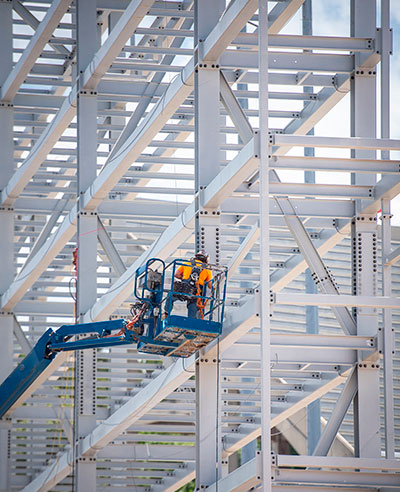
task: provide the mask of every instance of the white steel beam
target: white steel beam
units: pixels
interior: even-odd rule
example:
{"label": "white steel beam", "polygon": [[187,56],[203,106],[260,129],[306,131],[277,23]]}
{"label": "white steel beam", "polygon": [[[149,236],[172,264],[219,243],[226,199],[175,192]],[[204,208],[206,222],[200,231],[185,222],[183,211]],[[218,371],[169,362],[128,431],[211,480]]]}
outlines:
{"label": "white steel beam", "polygon": [[102,247],[114,269],[120,277],[127,269],[116,248],[105,227],[99,216],[97,216],[98,229],[97,233],[99,241]]}
{"label": "white steel beam", "polygon": [[[357,38],[341,36],[340,37],[330,36],[303,35],[283,34],[275,35],[270,33],[269,40],[269,46],[275,48],[284,48],[316,50],[341,51],[358,51],[371,52],[374,46],[374,40],[370,38]],[[257,34],[253,33],[240,33],[238,37],[234,40],[233,44],[246,47],[249,46],[257,46]],[[271,22],[273,16],[271,11],[269,18]],[[271,24],[269,31],[271,33]]]}
{"label": "white steel beam", "polygon": [[294,16],[301,6],[305,0],[286,0],[277,3],[275,7],[271,11],[269,17],[269,28],[268,30],[269,34],[276,34],[280,32],[283,28],[290,20]]}
{"label": "white steel beam", "polygon": [[[384,368],[384,404],[385,426],[385,452],[386,458],[390,459],[395,456],[395,421],[394,386],[394,361],[395,347],[396,343],[393,325],[393,316],[391,310],[387,309],[383,313],[383,346]],[[387,200],[382,200],[382,213],[381,217],[382,221],[381,230],[382,284],[382,291],[383,295],[392,296],[392,267],[385,260],[388,256],[391,249],[391,213],[390,202]]]}
{"label": "white steel beam", "polygon": [[[269,60],[270,68],[276,70],[287,70],[291,71],[294,67],[302,73],[304,72],[321,71],[341,73],[351,73],[353,65],[351,55],[337,54],[308,54],[285,52],[269,53]],[[257,68],[257,53],[240,50],[230,50],[221,56],[220,62],[222,69],[231,69],[235,70],[240,65],[244,70]]]}
{"label": "white steel beam", "polygon": [[290,333],[286,334],[279,334],[271,333],[271,345],[275,347],[286,347],[325,348],[343,348],[356,350],[357,349],[362,350],[366,349],[373,350],[377,345],[375,337],[348,336],[349,335],[327,335],[311,334],[307,333],[299,335]]}
{"label": "white steel beam", "polygon": [[251,139],[242,149],[239,153],[219,174],[202,193],[201,202],[204,208],[214,208],[222,204],[243,181],[256,169],[258,158],[258,151],[254,139]]}
{"label": "white steel beam", "polygon": [[[195,471],[195,465],[189,462],[184,468],[180,468],[174,471],[173,476],[168,476],[162,479],[162,484],[152,486],[152,492],[174,492],[185,486],[186,483],[194,479],[196,474]],[[187,459],[184,455],[183,458],[187,463]],[[165,453],[164,451],[163,457],[165,457]],[[186,449],[189,446],[185,446]],[[154,466],[153,462],[151,466]]]}
{"label": "white steel beam", "polygon": [[[280,346],[274,346],[271,352],[271,359],[279,362],[301,364],[313,363],[318,364],[324,364],[328,361],[334,361],[345,366],[353,365],[356,361],[356,350],[349,349],[343,351],[343,347],[335,348],[318,347],[304,348],[303,346],[301,351],[294,347]],[[259,346],[255,344],[245,343],[238,343],[227,349],[223,356],[225,361],[236,361],[240,362],[244,361],[259,362],[261,358]],[[360,346],[357,344],[356,349]]]}
{"label": "white steel beam", "polygon": [[207,492],[219,492],[217,491],[226,492],[245,492],[256,489],[261,483],[261,458],[260,451],[257,450],[256,457],[246,463],[233,471],[216,483],[207,488]]}
{"label": "white steel beam", "polygon": [[374,150],[378,149],[390,151],[400,150],[400,140],[396,139],[380,139],[364,137],[335,137],[283,134],[275,134],[270,136],[271,144],[272,145],[281,147],[290,146],[322,148],[340,148],[366,150]]}
{"label": "white steel beam", "polygon": [[238,34],[257,9],[257,0],[235,0],[224,13],[219,21],[205,40],[202,40],[202,51],[199,55],[203,62],[212,62],[217,60],[221,55],[225,49]]}
{"label": "white steel beam", "polygon": [[[84,213],[81,198],[85,190],[91,185],[97,174],[97,158],[96,151],[98,143],[97,126],[97,96],[94,91],[80,90],[77,99],[77,204],[78,210],[76,252],[76,309],[75,318],[77,322],[82,322],[83,315],[97,299],[97,238],[98,220],[96,215]],[[97,398],[96,378],[97,374],[97,349],[77,350],[75,354],[74,374],[73,447],[76,456],[79,452],[79,446],[82,438],[96,426]],[[81,75],[93,58],[100,45],[100,34],[97,22],[96,0],[86,0],[76,5],[77,63],[77,71]],[[91,460],[77,460],[74,464],[73,492],[95,492],[97,488],[96,477],[96,463]]]}
{"label": "white steel beam", "polygon": [[348,172],[346,173],[354,172],[371,173],[398,174],[399,170],[399,162],[394,160],[352,159],[341,159],[329,157],[320,158],[318,157],[305,157],[301,156],[297,157],[289,156],[274,156],[271,160],[271,168],[276,169],[282,169],[305,170],[315,171],[319,170],[323,171]]}
{"label": "white steel beam", "polygon": [[259,251],[260,257],[260,341],[261,385],[261,472],[262,488],[263,492],[271,492],[271,435],[270,431],[271,419],[271,332],[270,304],[265,300],[270,290],[270,214],[269,201],[270,183],[269,162],[270,148],[268,144],[269,124],[268,72],[271,65],[268,54],[268,3],[263,0],[259,0],[258,5],[259,24],[258,31],[259,108],[259,153],[258,167],[260,187],[259,196],[259,215],[260,237]]}
{"label": "white steel beam", "polygon": [[259,226],[256,222],[251,228],[246,237],[232,257],[229,263],[228,268],[228,279],[232,277],[241,263],[254,245],[257,241],[259,237]]}
{"label": "white steel beam", "polygon": [[[34,29],[36,30],[40,24],[40,22],[23,4],[19,1],[13,1],[13,8],[24,21]],[[64,46],[59,44],[53,44],[49,43],[50,48],[51,48],[55,51],[68,56],[72,53]],[[51,36],[50,41],[53,37]],[[14,103],[15,105],[15,98]]]}
{"label": "white steel beam", "polygon": [[273,300],[276,304],[280,304],[304,306],[308,305],[326,307],[330,306],[343,307],[368,307],[375,308],[400,309],[400,298],[393,297],[367,296],[360,296],[341,294],[342,295],[316,294],[296,294],[280,292],[276,292],[274,295]]}
{"label": "white steel beam", "polygon": [[[48,220],[46,224],[41,231],[33,246],[30,251],[28,258],[27,258],[21,271],[24,270],[31,260],[31,259],[35,257],[37,253],[44,244],[48,238],[51,234],[51,232],[69,203],[69,199],[62,199],[57,202],[54,210],[50,211],[51,215]],[[72,200],[70,202],[72,205]]]}
{"label": "white steel beam", "polygon": [[[203,206],[208,207],[216,206],[220,203],[255,169],[256,158],[254,156],[254,144],[252,140],[245,146],[237,157],[231,162],[230,166],[226,166],[212,183],[204,190],[203,201]],[[57,235],[58,239],[54,238],[48,241],[40,252],[41,253],[36,260],[46,266],[45,260],[50,261],[61,249],[65,241],[71,238],[74,232],[68,229],[69,222],[73,223],[76,217],[76,211],[71,211],[67,223],[64,223]],[[25,271],[22,279],[17,278],[3,299],[3,306],[7,305],[8,300],[14,297],[18,284],[21,288],[19,295],[21,295],[25,292],[28,279],[30,286],[41,275],[36,269],[31,269],[38,276],[33,279]],[[183,213],[182,218],[176,220],[170,228],[174,228],[175,232],[169,229],[166,237],[168,242],[177,234],[179,230],[192,227],[191,219],[193,218],[194,208],[189,206],[187,210]],[[285,272],[282,278],[274,286],[274,290],[280,290],[282,283],[296,277],[305,267],[305,262],[294,260],[289,263],[296,263],[295,268],[292,268],[289,273]],[[329,240],[321,241],[321,246],[317,247],[321,256],[344,237],[340,232],[331,234]],[[390,193],[393,188],[398,186],[397,183],[393,184],[393,180],[383,189],[385,194]],[[67,239],[65,240],[59,237],[60,233],[66,234],[68,230],[68,234]],[[122,280],[121,285],[129,283],[128,275],[126,279]],[[126,284],[125,296],[130,290]],[[124,298],[123,294],[120,296],[120,303]],[[10,302],[10,306],[17,301]],[[386,181],[385,177],[380,181]],[[23,281],[25,287],[21,286]],[[117,303],[113,304],[114,307]]]}
{"label": "white steel beam", "polygon": [[[225,7],[225,2],[218,0],[194,0],[195,18],[194,56],[197,68],[194,75],[195,147],[195,207],[196,211],[195,232],[195,251],[206,250],[212,264],[220,264],[220,215],[214,213],[206,217],[199,202],[198,193],[209,185],[218,173],[221,147],[220,134],[220,74],[215,63],[211,63],[213,69],[206,68],[207,64],[202,57],[202,42],[209,37]],[[221,443],[220,380],[221,371],[219,354],[214,358],[201,356],[206,349],[202,349],[196,363],[195,376],[196,410],[195,414],[196,424],[196,489],[203,489],[218,480],[221,472],[220,467]]]}
{"label": "white steel beam", "polygon": [[[307,232],[303,224],[299,219],[293,206],[288,198],[275,198],[283,214],[288,227],[296,241],[310,269],[312,277],[320,290],[326,294],[335,294],[339,295],[338,289],[329,271],[325,265]],[[347,308],[341,307],[331,307],[342,328],[347,334],[354,335],[356,332],[356,325],[354,320]]]}
{"label": "white steel beam", "polygon": [[277,455],[277,465],[284,467],[310,467],[321,468],[354,469],[358,469],[364,471],[370,470],[391,471],[399,471],[400,467],[399,460],[392,459],[390,460],[384,459],[356,458],[352,457],[330,456],[306,456],[284,455]]}
{"label": "white steel beam", "polygon": [[0,96],[0,100],[10,102],[17,92],[19,88],[34,65],[36,60],[40,55],[43,49],[71,3],[71,0],[54,0],[51,4],[43,20],[39,24],[28,45],[24,50],[21,56],[8,77],[2,86]]}
{"label": "white steel beam", "polygon": [[220,74],[220,83],[221,101],[224,105],[241,138],[244,143],[248,143],[253,137],[253,130],[244,112],[230,86],[222,72]]}
{"label": "white steel beam", "polygon": [[[173,460],[184,460],[190,462],[195,460],[195,455],[194,446],[178,446],[166,444],[161,445],[157,445],[149,443],[144,444],[135,444],[134,447],[135,454],[134,455],[137,460],[145,460],[150,457],[152,460],[161,461],[165,460],[169,456],[173,456]],[[106,459],[121,460],[126,458],[126,446],[123,446],[110,444],[98,451],[97,458],[101,460]]]}
{"label": "white steel beam", "polygon": [[21,327],[14,314],[14,334],[20,345],[23,353],[27,354],[31,351],[32,347],[31,343],[30,343]]}
{"label": "white steel beam", "polygon": [[167,257],[184,241],[193,233],[195,212],[194,208],[194,204],[188,206],[185,210],[160,236],[157,241],[136,260],[113,285],[109,291],[100,298],[88,312],[85,316],[85,322],[104,319],[110,314],[128,297],[132,290],[131,283],[137,268],[142,265],[150,257]]}
{"label": "white steel beam", "polygon": [[400,257],[400,247],[398,247],[387,255],[385,259],[385,266],[391,266],[395,264],[399,261]]}
{"label": "white steel beam", "polygon": [[[337,74],[335,79],[334,88],[330,87],[325,87],[319,91],[316,101],[306,106],[301,112],[301,117],[293,119],[284,129],[284,134],[302,135],[306,135],[321,119],[324,116],[343,99],[349,90],[349,76],[342,74]],[[275,155],[283,155],[290,150],[291,146],[281,145]],[[305,147],[309,147],[309,145],[305,145]]]}
{"label": "white steel beam", "polygon": [[398,488],[398,473],[390,473],[372,472],[362,473],[358,471],[347,471],[319,470],[305,469],[299,470],[284,468],[280,468],[277,480],[286,484],[293,485],[300,483],[307,483],[308,491],[316,485],[330,485],[338,487],[341,485],[354,486],[371,486],[377,488],[395,487]]}
{"label": "white steel beam", "polygon": [[357,391],[357,370],[354,368],[348,379],[344,388],[337,401],[334,409],[312,455],[321,456],[326,456],[335,439],[346,413]]}

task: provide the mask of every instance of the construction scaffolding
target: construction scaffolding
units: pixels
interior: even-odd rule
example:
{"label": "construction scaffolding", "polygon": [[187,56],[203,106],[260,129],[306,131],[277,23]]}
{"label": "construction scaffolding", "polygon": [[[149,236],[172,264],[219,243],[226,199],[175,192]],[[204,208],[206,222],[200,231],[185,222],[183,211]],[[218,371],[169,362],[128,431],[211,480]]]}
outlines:
{"label": "construction scaffolding", "polygon": [[[168,263],[206,249],[212,264],[229,268],[222,335],[213,334],[208,345],[186,359],[139,352],[134,344],[59,353],[0,419],[0,491],[174,492],[195,479],[195,491],[354,492],[400,492],[400,265],[400,227],[392,226],[393,201],[400,192],[400,140],[390,139],[390,61],[393,49],[390,0],[272,0],[0,0],[0,132],[1,164],[0,248],[3,258],[0,279],[0,384],[48,329],[70,324],[130,318],[136,270],[153,257]],[[178,314],[185,306],[177,302],[174,308]]]}

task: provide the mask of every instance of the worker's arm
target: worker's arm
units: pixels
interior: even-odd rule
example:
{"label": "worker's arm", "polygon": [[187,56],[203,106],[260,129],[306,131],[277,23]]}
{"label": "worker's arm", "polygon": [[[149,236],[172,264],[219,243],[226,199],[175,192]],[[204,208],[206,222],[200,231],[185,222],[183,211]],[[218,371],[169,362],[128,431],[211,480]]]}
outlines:
{"label": "worker's arm", "polygon": [[209,280],[207,286],[208,284],[208,286],[211,291],[212,287],[212,275],[211,271],[209,271],[208,280]]}
{"label": "worker's arm", "polygon": [[178,268],[175,272],[174,277],[178,279],[182,279],[183,277],[183,268],[182,266]]}

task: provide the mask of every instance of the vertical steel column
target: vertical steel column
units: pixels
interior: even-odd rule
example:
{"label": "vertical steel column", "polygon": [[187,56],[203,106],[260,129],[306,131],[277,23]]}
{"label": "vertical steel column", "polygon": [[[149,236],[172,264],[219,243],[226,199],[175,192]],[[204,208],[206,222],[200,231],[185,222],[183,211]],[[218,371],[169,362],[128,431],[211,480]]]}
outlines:
{"label": "vertical steel column", "polygon": [[[195,166],[196,218],[195,230],[196,240],[195,247],[196,251],[205,250],[209,253],[211,263],[220,263],[220,210],[202,208],[202,192],[219,171],[220,153],[220,102],[219,85],[220,75],[216,60],[204,60],[202,56],[202,44],[217,22],[225,6],[225,2],[221,0],[196,0],[195,6]],[[214,356],[205,358],[200,353],[196,365],[196,491],[205,488],[218,480],[220,473],[217,466],[221,449],[220,445],[219,384],[219,355],[217,349]]]}
{"label": "vertical steel column", "polygon": [[[383,309],[383,344],[384,366],[384,394],[385,416],[385,454],[388,459],[394,458],[395,449],[394,426],[394,418],[393,357],[395,346],[394,329],[392,325],[392,311],[388,309]],[[390,138],[390,65],[391,45],[390,12],[390,0],[381,0],[381,25],[380,29],[381,41],[380,87],[381,113],[381,138]],[[382,232],[381,236],[382,240],[382,296],[392,296],[392,286],[391,265],[385,265],[387,256],[391,253],[391,209],[389,200],[382,200]],[[390,151],[381,151],[381,159],[390,159]]]}
{"label": "vertical steel column", "polygon": [[262,491],[267,492],[272,491],[271,476],[271,440],[270,429],[271,425],[270,390],[270,309],[269,300],[270,283],[269,252],[269,132],[268,109],[268,0],[259,0],[259,18],[258,39],[259,61],[259,168],[260,191],[259,195],[260,225],[260,318],[261,340],[261,446]]}
{"label": "vertical steel column", "polygon": [[[78,173],[78,227],[77,232],[78,260],[77,311],[78,319],[82,320],[83,316],[96,301],[97,237],[97,217],[95,213],[83,210],[81,203],[81,199],[84,193],[90,186],[96,177],[97,129],[97,99],[95,90],[79,90],[77,104],[77,136],[78,146],[77,151]],[[96,350],[76,351],[75,386],[75,449],[79,451],[79,442],[85,436],[96,426]],[[98,31],[96,15],[96,0],[77,1],[77,78],[81,76],[85,69],[91,62],[98,47]],[[94,458],[79,458],[75,465],[75,473],[74,490],[78,492],[96,492],[96,463]]]}
{"label": "vertical steel column", "polygon": [[[361,457],[380,457],[379,370],[372,361],[368,364],[358,364],[358,390],[354,402],[355,448],[355,455]],[[377,233],[376,216],[360,215],[361,203],[359,199],[356,203],[356,216],[352,223],[353,294],[377,296]],[[351,83],[351,136],[376,138],[376,80],[375,71],[360,65],[366,60],[366,55],[358,52],[354,57],[355,65]],[[351,35],[355,37],[367,37],[376,38],[376,0],[351,0]],[[357,308],[354,313],[357,321],[357,334],[363,336],[376,336],[378,325],[377,310],[373,308]],[[374,185],[377,176],[352,174],[352,183],[359,185]],[[353,150],[352,157],[363,158],[375,158],[375,151]],[[359,361],[365,355],[360,350]]]}
{"label": "vertical steel column", "polygon": [[[321,435],[321,408],[320,399],[317,399],[307,406],[307,443],[308,455],[312,455],[319,440]],[[306,332],[312,334],[319,334],[319,321],[318,306],[306,306]],[[307,269],[305,273],[305,281],[306,293],[314,294],[318,293],[317,287],[312,277],[309,269]]]}
{"label": "vertical steel column", "polygon": [[[321,432],[321,425],[320,421],[321,417],[320,404],[319,398],[307,406],[307,444],[308,454],[312,455],[320,438]],[[302,31],[304,36],[311,36],[313,31],[312,26],[312,0],[305,0],[302,6]],[[306,332],[312,334],[317,334],[319,331],[318,310],[318,306],[306,306]],[[319,291],[311,275],[310,268],[305,271],[305,283],[306,293],[315,294]],[[315,171],[304,171],[304,183],[315,183]],[[315,155],[314,148],[304,148],[304,155],[312,157]],[[304,86],[304,93],[313,92],[313,87]],[[314,128],[308,132],[308,135],[314,135]],[[307,52],[308,50],[303,50]]]}
{"label": "vertical steel column", "polygon": [[[242,465],[255,458],[257,449],[257,439],[254,440],[245,445],[241,450],[241,465]],[[238,101],[243,110],[248,109],[248,98],[242,98],[237,100]],[[239,267],[239,274],[251,274],[253,268]],[[248,91],[248,84],[237,84],[237,91]],[[240,282],[241,288],[252,287],[252,282]],[[254,378],[249,378],[247,377],[242,379],[243,382],[254,382]],[[253,392],[250,390],[243,390],[242,392],[245,394],[250,394]],[[238,143],[248,143],[243,141],[239,134],[238,139]],[[245,25],[241,32],[246,32],[247,30]],[[249,401],[248,404],[251,405],[255,405],[255,403]],[[247,256],[248,258],[252,258],[251,252]],[[252,414],[244,414],[244,416],[250,415]]]}
{"label": "vertical steel column", "polygon": [[[0,208],[0,250],[2,254],[2,262],[0,280],[0,295],[4,293],[14,278],[14,244],[13,240],[14,228],[14,214],[13,207]],[[0,190],[4,189],[14,172],[13,151],[13,105],[8,101],[0,101],[0,147],[2,155],[0,173]],[[2,85],[13,68],[12,52],[12,2],[0,2],[0,85]],[[0,333],[1,337],[0,352],[0,384],[13,369],[13,314],[9,312],[0,312]],[[10,453],[11,419],[0,421],[0,491],[10,491]]]}
{"label": "vertical steel column", "polygon": [[[383,309],[383,345],[384,367],[384,397],[385,419],[385,454],[387,459],[393,459],[395,455],[394,414],[394,396],[393,373],[393,358],[395,351],[395,343],[394,330],[392,322],[392,310],[388,309]],[[382,295],[392,297],[392,284],[391,265],[385,265],[387,258],[391,251],[391,213],[389,200],[382,200],[382,249],[381,253],[382,259]]]}
{"label": "vertical steel column", "polygon": [[[381,25],[380,29],[381,43],[380,83],[381,119],[381,138],[390,138],[390,56],[392,53],[391,48],[390,8],[390,0],[381,0]],[[389,159],[389,151],[381,151],[381,155],[382,159]]]}

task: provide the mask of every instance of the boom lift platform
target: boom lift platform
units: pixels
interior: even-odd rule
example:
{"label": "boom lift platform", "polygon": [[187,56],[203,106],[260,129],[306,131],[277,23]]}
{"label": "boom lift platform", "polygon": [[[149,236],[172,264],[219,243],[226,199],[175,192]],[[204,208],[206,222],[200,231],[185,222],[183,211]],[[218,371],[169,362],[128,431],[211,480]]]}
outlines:
{"label": "boom lift platform", "polygon": [[[203,266],[212,272],[212,280],[200,288],[194,288],[195,281],[180,281],[175,279],[175,272],[181,266],[192,266],[196,270],[196,265],[189,260],[175,260],[166,266],[164,260],[152,258],[135,272],[134,294],[137,300],[131,307],[132,320],[120,319],[71,325],[64,325],[56,330],[49,328],[40,338],[31,351],[0,386],[0,418],[2,418],[14,404],[34,382],[52,361],[59,352],[95,348],[102,348],[137,343],[137,351],[163,356],[188,357],[206,345],[221,334],[226,290],[227,268],[208,264]],[[178,301],[190,303],[196,302],[196,318],[172,314],[173,304]]]}

